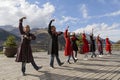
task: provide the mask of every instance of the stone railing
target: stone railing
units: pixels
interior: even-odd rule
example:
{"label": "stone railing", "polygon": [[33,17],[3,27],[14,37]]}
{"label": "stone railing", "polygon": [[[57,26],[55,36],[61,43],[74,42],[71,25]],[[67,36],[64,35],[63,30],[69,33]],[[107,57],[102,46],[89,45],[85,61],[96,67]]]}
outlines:
{"label": "stone railing", "polygon": [[[47,51],[48,49],[48,45],[39,45],[35,46],[37,45],[32,45],[32,50],[35,52],[43,51]],[[120,44],[112,44],[112,50],[116,51],[120,51]],[[64,50],[64,47],[59,47],[59,50]],[[105,49],[105,44],[104,46],[104,51]]]}
{"label": "stone railing", "polygon": [[48,47],[47,45],[32,45],[31,48],[32,46],[32,51],[35,52],[47,51]]}
{"label": "stone railing", "polygon": [[112,50],[119,51],[120,51],[120,44],[112,44]]}
{"label": "stone railing", "polygon": [[[48,50],[48,45],[32,45],[32,49],[34,53],[35,52],[46,51]],[[112,44],[112,50],[116,51],[120,51],[120,44]],[[64,47],[59,47],[60,50],[64,50]],[[2,51],[2,46],[0,46],[0,51]],[[105,50],[105,45],[104,48]]]}

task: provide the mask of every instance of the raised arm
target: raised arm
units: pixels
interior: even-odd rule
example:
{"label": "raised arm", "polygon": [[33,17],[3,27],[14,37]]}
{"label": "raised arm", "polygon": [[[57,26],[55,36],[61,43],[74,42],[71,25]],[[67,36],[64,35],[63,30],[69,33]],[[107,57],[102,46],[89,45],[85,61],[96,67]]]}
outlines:
{"label": "raised arm", "polygon": [[65,31],[64,36],[66,39],[68,36],[68,34],[67,36],[69,25]]}
{"label": "raised arm", "polygon": [[52,33],[51,30],[51,25],[53,21],[54,21],[56,20],[52,19],[49,24],[48,27],[48,33],[51,34]]}
{"label": "raised arm", "polygon": [[24,21],[22,20],[27,18],[25,17],[24,17],[20,19],[19,22],[19,30],[21,34],[24,34],[22,22]]}
{"label": "raised arm", "polygon": [[92,27],[92,35],[94,30]]}
{"label": "raised arm", "polygon": [[68,29],[66,29],[64,35],[66,39],[67,37]]}

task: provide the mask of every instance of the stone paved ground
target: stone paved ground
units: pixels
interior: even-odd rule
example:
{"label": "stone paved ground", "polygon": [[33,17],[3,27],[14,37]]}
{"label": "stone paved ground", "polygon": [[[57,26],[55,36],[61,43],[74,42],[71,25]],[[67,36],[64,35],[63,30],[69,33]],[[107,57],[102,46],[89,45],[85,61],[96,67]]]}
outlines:
{"label": "stone paved ground", "polygon": [[[114,50],[113,55],[109,56],[105,55],[101,58],[99,57],[92,59],[90,58],[90,54],[89,56],[89,60],[87,61],[83,60],[83,55],[79,54],[78,55],[79,60],[75,63],[69,64],[64,61],[66,61],[66,58],[68,57],[63,56],[63,51],[60,51],[60,57],[61,61],[62,61],[66,63],[61,67],[59,67],[56,62],[56,58],[55,61],[55,69],[51,69],[49,66],[49,55],[48,57],[47,52],[40,52],[34,53],[34,58],[37,65],[42,65],[43,67],[39,72],[34,70],[31,64],[27,64],[26,76],[22,76],[21,71],[21,63],[17,63],[15,62],[15,58],[8,58],[1,54],[0,57],[0,80],[120,80],[120,51],[115,51]],[[71,62],[73,62],[72,59]]]}

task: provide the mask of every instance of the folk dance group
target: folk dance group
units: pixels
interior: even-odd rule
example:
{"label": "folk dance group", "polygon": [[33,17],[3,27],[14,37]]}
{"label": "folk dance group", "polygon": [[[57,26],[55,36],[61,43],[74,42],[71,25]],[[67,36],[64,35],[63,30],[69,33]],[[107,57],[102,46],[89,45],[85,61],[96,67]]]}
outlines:
{"label": "folk dance group", "polygon": [[[49,24],[48,27],[48,32],[50,36],[50,43],[48,49],[48,54],[50,54],[50,67],[53,68],[54,68],[54,57],[56,57],[57,62],[59,66],[62,66],[64,63],[60,61],[59,57],[58,48],[58,36],[62,34],[64,34],[65,42],[66,42],[65,45],[64,55],[67,56],[68,56],[67,63],[71,64],[70,60],[71,56],[72,58],[74,62],[74,63],[78,60],[77,55],[78,47],[76,43],[76,41],[80,41],[79,40],[75,35],[75,33],[72,34],[72,36],[71,38],[69,31],[68,33],[68,29],[69,27],[66,28],[65,32],[56,32],[56,27],[51,23],[55,21],[56,20],[52,19]],[[22,66],[21,70],[24,77],[26,74],[25,75],[26,67],[26,63],[31,63],[35,70],[37,70],[37,71],[43,67],[41,66],[37,66],[34,60],[32,53],[31,46],[30,44],[31,40],[35,40],[36,38],[36,36],[34,34],[30,33],[30,26],[28,25],[27,24],[24,28],[22,24],[24,19],[26,19],[26,17],[22,17],[19,21],[19,29],[21,36],[21,43],[17,53],[16,62],[22,62]],[[87,60],[88,54],[88,52],[92,52],[91,58],[98,56],[95,53],[96,50],[95,41],[97,42],[97,46],[99,54],[102,55],[103,55],[103,47],[101,38],[100,38],[98,34],[96,41],[94,38],[93,31],[92,34],[90,36],[90,41],[89,43],[86,37],[86,34],[84,33],[82,33],[82,40],[83,44],[81,49],[82,49],[83,54],[85,55],[84,60]],[[110,55],[111,53],[111,44],[108,37],[107,39],[106,37],[106,50]],[[89,45],[90,43],[90,47],[89,49]],[[74,53],[75,51],[75,55]]]}

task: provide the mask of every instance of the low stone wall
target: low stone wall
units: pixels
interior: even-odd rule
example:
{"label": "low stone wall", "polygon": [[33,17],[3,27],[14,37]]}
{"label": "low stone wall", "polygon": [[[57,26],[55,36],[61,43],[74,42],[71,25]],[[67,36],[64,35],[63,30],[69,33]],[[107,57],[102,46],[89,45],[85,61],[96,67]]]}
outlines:
{"label": "low stone wall", "polygon": [[112,50],[119,51],[120,51],[120,44],[112,44]]}

